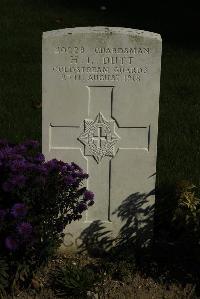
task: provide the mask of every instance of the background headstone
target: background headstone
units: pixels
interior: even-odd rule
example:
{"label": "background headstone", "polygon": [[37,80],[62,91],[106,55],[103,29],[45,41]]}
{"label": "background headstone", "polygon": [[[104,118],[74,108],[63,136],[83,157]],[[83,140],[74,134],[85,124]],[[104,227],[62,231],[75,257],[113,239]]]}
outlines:
{"label": "background headstone", "polygon": [[65,247],[73,249],[84,241],[90,242],[94,236],[107,242],[109,238],[117,238],[118,243],[137,239],[146,244],[151,237],[156,171],[157,138],[158,124],[159,98],[161,59],[161,39],[159,34],[126,28],[88,27],[84,28],[70,28],[47,32],[43,34],[43,130],[42,134],[43,144],[43,151],[47,160],[55,158],[68,162],[74,161],[89,173],[88,188],[95,193],[95,205],[85,213],[82,220],[71,224],[66,228]]}

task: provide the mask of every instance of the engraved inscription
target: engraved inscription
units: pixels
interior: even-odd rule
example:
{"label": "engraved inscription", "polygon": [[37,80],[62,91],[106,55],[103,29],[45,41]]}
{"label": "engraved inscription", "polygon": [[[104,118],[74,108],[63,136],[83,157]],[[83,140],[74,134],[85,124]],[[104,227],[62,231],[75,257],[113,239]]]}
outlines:
{"label": "engraved inscription", "polygon": [[73,235],[70,233],[66,233],[63,240],[63,243],[65,247],[71,247],[73,244]]}
{"label": "engraved inscription", "polygon": [[139,47],[129,48],[122,48],[120,47],[116,48],[112,48],[96,47],[95,49],[95,53],[102,54],[147,54],[145,55],[150,54],[150,48]]}
{"label": "engraved inscription", "polygon": [[78,139],[84,144],[85,148],[85,153],[88,148],[88,153],[85,154],[93,156],[97,163],[99,163],[100,162],[102,158],[107,156],[112,157],[114,156],[116,151],[115,146],[115,145],[120,138],[115,132],[115,121],[113,120],[107,121],[101,112],[99,112],[99,113],[94,121],[92,120],[87,120],[89,119],[84,120],[84,132],[82,132]]}
{"label": "engraved inscription", "polygon": [[59,64],[52,66],[52,71],[63,80],[83,81],[87,81],[91,82],[96,81],[130,82],[138,83],[145,79],[150,71],[150,66],[145,64],[145,62],[139,64],[137,57],[148,57],[151,53],[151,49],[148,47],[144,47],[122,48],[123,47],[110,48],[98,47],[90,49],[84,46],[80,46],[68,47],[60,45],[54,49],[54,55],[64,55],[66,64]]}
{"label": "engraved inscription", "polygon": [[57,48],[56,46],[55,53],[56,54],[80,54],[84,53],[84,48],[83,46],[79,47],[72,47],[58,46]]}

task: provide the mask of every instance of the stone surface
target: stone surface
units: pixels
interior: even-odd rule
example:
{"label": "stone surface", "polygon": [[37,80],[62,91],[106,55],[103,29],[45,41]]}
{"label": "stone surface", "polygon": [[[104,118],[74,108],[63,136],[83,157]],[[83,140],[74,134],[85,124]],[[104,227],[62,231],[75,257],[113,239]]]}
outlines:
{"label": "stone surface", "polygon": [[95,193],[95,205],[88,210],[81,221],[75,222],[66,228],[65,247],[71,249],[81,245],[89,246],[98,239],[104,240],[98,246],[105,247],[110,244],[110,239],[115,238],[119,244],[137,239],[144,243],[151,239],[151,229],[153,212],[156,165],[159,99],[161,60],[161,39],[159,34],[126,28],[88,27],[84,28],[70,28],[47,32],[43,33],[43,127],[42,131],[43,143],[43,152],[48,160],[54,158],[69,162],[73,161],[89,172],[88,188]]}

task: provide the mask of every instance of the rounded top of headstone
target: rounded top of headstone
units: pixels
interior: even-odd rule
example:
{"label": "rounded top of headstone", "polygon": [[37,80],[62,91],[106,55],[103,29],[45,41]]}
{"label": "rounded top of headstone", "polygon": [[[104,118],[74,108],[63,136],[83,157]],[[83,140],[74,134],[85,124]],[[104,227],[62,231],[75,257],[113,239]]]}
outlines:
{"label": "rounded top of headstone", "polygon": [[161,41],[161,37],[160,34],[142,30],[128,28],[118,27],[111,27],[97,26],[95,27],[82,27],[68,28],[56,30],[48,31],[43,33],[43,38],[66,35],[75,34],[84,34],[93,33],[118,34],[122,34],[138,36],[145,38],[156,39]]}

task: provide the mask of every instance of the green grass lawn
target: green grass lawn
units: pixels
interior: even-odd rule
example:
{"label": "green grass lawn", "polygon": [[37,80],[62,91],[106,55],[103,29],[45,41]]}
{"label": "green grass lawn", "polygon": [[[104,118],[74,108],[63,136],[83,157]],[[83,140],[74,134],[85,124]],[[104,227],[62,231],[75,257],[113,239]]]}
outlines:
{"label": "green grass lawn", "polygon": [[[6,138],[12,141],[20,142],[26,139],[38,139],[41,143],[41,108],[34,108],[41,100],[41,50],[42,32],[59,28],[79,26],[93,26],[97,25],[120,26],[149,30],[156,28],[159,34],[159,24],[154,24],[152,19],[147,22],[137,14],[131,18],[131,12],[128,19],[125,12],[117,11],[111,7],[106,11],[101,11],[98,6],[87,5],[75,6],[72,1],[52,0],[0,0],[0,35],[1,39],[0,48],[0,138]],[[194,42],[188,43],[164,38],[163,45],[160,106],[158,148],[157,179],[158,185],[169,184],[181,179],[190,179],[195,183],[199,183],[200,151],[200,119],[200,86],[199,82],[200,66],[199,46]]]}

